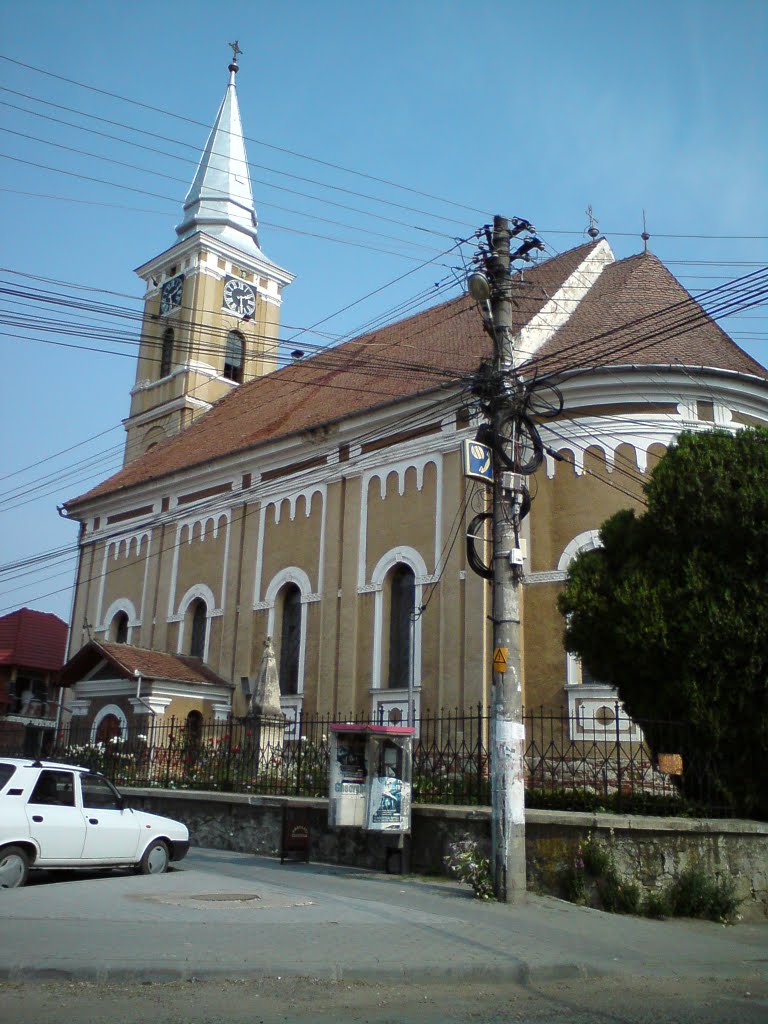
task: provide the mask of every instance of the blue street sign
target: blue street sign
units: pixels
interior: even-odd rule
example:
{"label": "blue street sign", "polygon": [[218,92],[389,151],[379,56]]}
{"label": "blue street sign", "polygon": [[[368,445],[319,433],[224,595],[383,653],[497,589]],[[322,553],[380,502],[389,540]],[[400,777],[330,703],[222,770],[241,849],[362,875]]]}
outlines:
{"label": "blue street sign", "polygon": [[464,440],[463,445],[463,471],[465,476],[491,483],[493,482],[492,451],[490,447],[473,440]]}

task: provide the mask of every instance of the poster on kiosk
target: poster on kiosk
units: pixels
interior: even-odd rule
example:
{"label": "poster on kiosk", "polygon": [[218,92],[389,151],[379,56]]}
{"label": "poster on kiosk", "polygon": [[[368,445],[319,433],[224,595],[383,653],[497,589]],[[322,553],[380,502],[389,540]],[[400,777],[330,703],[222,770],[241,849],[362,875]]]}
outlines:
{"label": "poster on kiosk", "polygon": [[414,729],[396,726],[344,725],[331,725],[331,758],[329,808],[329,823],[331,827],[358,827],[377,832],[406,833],[410,831],[411,805],[411,763]]}

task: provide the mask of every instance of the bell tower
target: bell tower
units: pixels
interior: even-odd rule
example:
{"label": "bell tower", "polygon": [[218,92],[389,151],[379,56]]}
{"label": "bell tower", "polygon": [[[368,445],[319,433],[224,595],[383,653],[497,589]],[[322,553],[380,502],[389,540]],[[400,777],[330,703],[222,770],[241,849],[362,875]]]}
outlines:
{"label": "bell tower", "polygon": [[134,460],[163,439],[178,433],[235,387],[276,368],[282,291],[295,277],[271,261],[261,250],[235,82],[241,50],[235,41],[226,92],[185,201],[175,244],[136,270],[146,285],[141,341],[129,415],[124,424],[127,433],[124,463]]}

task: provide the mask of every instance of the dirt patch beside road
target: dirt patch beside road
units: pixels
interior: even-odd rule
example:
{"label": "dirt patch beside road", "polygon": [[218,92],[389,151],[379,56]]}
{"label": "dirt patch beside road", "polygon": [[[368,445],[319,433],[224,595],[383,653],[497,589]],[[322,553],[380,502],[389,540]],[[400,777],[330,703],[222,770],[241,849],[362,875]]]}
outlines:
{"label": "dirt patch beside road", "polygon": [[189,1024],[273,1024],[304,1021],[314,1024],[476,1024],[593,1024],[597,1021],[627,1024],[658,1024],[659,1019],[684,1024],[763,1024],[768,1016],[768,982],[757,980],[714,984],[663,979],[629,979],[625,977],[596,979],[573,978],[528,988],[509,984],[470,984],[449,979],[434,984],[362,983],[350,984],[279,978],[265,981],[177,982],[165,984],[21,983],[0,985],[0,1019],[20,1024],[91,1024]]}

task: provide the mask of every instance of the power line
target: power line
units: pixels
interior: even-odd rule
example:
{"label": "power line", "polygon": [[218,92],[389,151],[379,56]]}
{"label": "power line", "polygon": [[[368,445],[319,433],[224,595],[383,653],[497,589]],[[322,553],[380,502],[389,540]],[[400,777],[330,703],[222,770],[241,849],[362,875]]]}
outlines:
{"label": "power line", "polygon": [[[196,166],[198,162],[199,146],[91,114],[85,111],[56,104],[0,86],[0,90],[10,92],[47,105],[147,136],[191,150],[196,154],[195,158],[189,158],[118,136],[57,118],[4,101],[0,101],[3,106],[71,128],[171,159],[191,163]],[[446,221],[467,228],[467,222],[443,216],[350,189],[246,160],[247,166],[302,182],[314,185],[399,209]],[[252,179],[263,186],[302,195],[346,209],[357,209],[317,196],[313,196],[253,177]],[[393,219],[393,223],[403,224],[417,230],[437,234],[441,233],[433,230]],[[357,211],[387,220],[391,219],[369,211]]]}
{"label": "power line", "polygon": [[[39,162],[28,160],[5,153],[0,153],[0,158],[20,164],[37,168],[80,180],[103,185],[162,200],[168,202],[176,202],[173,198],[155,192],[77,172],[71,171]],[[293,227],[275,222],[260,220],[261,225],[294,234],[330,241],[408,260],[421,261],[420,257],[379,246],[366,245],[362,242],[319,233]],[[312,216],[310,213],[302,216]],[[415,243],[405,242],[410,245]]]}
{"label": "power line", "polygon": [[[305,154],[295,150],[269,143],[259,139],[244,135],[244,140],[287,155],[309,161],[336,171],[340,171],[413,194],[434,201],[469,211],[474,214],[485,215],[483,211],[452,200],[443,198],[384,178]],[[136,107],[171,117],[180,121],[210,130],[211,126],[205,123],[162,108],[156,107],[128,97],[80,82],[38,67],[16,60],[0,53],[0,59],[40,74],[92,92],[125,102]]]}
{"label": "power line", "polygon": [[[163,527],[181,523],[196,516],[214,514],[239,505],[245,505],[248,498],[257,503],[246,515],[252,515],[261,510],[260,496],[270,486],[270,482],[255,484],[245,492],[240,492],[235,496],[231,494],[215,496],[191,508],[186,506],[169,513],[161,513],[151,521],[141,524],[140,531],[157,526]],[[412,429],[433,422],[444,409],[455,408],[457,399],[453,393],[433,403],[426,409],[416,411],[410,416],[404,418],[400,425]],[[136,523],[116,531],[104,539],[110,543],[135,535],[137,528]],[[298,482],[277,497],[281,502],[301,493],[306,487],[306,479]],[[365,430],[356,437],[354,443],[363,446],[367,440],[379,439],[379,428]],[[148,558],[156,558],[180,545],[182,541],[180,536],[168,545],[159,547],[155,553],[148,553]],[[79,580],[81,584],[94,582],[121,569],[120,565],[112,569],[94,574],[87,579]],[[77,585],[77,581],[70,586],[36,596],[29,601],[38,601],[71,590]],[[325,447],[326,458],[336,450],[337,445],[332,443],[318,448],[318,457],[322,456]],[[12,570],[12,565],[0,567],[0,573]],[[78,548],[72,555],[73,560],[79,556]],[[238,498],[236,503],[232,501],[233,496]],[[331,471],[336,467],[328,466]]]}

